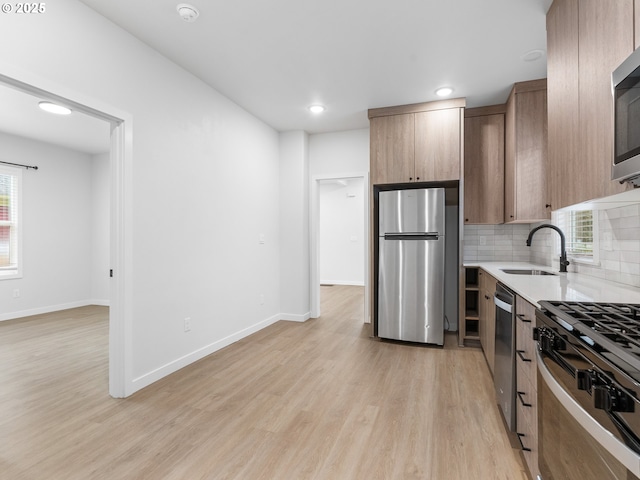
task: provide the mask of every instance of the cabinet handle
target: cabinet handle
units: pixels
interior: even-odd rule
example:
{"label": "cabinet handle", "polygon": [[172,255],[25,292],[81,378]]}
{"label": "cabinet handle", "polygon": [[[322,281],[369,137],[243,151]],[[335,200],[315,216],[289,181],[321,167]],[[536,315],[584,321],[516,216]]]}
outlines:
{"label": "cabinet handle", "polygon": [[516,350],[516,352],[521,359],[522,361],[526,362],[530,362],[533,360],[525,358],[523,354],[524,353],[526,352],[523,350]]}
{"label": "cabinet handle", "polygon": [[527,323],[531,323],[532,321],[528,319],[522,314],[516,314],[517,318],[519,318],[522,322]]}
{"label": "cabinet handle", "polygon": [[512,215],[510,215],[510,218],[514,218],[514,216]]}
{"label": "cabinet handle", "polygon": [[526,436],[525,434],[515,432],[518,437],[519,442],[523,451],[529,451],[530,453],[531,449],[526,447],[525,447],[522,441],[522,438]]}
{"label": "cabinet handle", "polygon": [[420,177],[416,177],[416,180],[420,180]]}
{"label": "cabinet handle", "polygon": [[491,298],[489,296],[485,294],[484,297],[487,301],[488,300]]}
{"label": "cabinet handle", "polygon": [[550,208],[551,206],[551,204],[545,204],[545,208]]}
{"label": "cabinet handle", "polygon": [[532,407],[532,404],[528,403],[524,401],[523,396],[527,393],[518,391],[517,394],[518,397],[523,407]]}
{"label": "cabinet handle", "polygon": [[468,222],[470,220],[467,218],[465,218],[465,222]]}
{"label": "cabinet handle", "polygon": [[411,176],[409,179],[410,181],[414,179],[412,178]]}

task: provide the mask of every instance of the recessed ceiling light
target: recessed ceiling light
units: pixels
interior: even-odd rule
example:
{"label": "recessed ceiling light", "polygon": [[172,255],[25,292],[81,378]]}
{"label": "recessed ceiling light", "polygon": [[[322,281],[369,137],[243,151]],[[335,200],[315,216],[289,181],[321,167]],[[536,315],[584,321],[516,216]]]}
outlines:
{"label": "recessed ceiling light", "polygon": [[311,112],[315,114],[321,113],[325,111],[326,108],[324,106],[317,104],[316,104],[308,107]]}
{"label": "recessed ceiling light", "polygon": [[51,102],[44,101],[39,102],[39,107],[43,110],[52,113],[60,115],[68,115],[71,113],[71,109]]}
{"label": "recessed ceiling light", "polygon": [[528,51],[521,56],[521,59],[526,62],[530,62],[535,61],[541,58],[544,54],[544,50],[536,49]]}
{"label": "recessed ceiling light", "polygon": [[199,17],[199,12],[197,8],[191,5],[182,3],[183,4],[178,4],[176,8],[178,13],[183,20],[190,23],[195,21]]}
{"label": "recessed ceiling light", "polygon": [[435,92],[437,96],[443,97],[451,95],[453,92],[453,88],[449,87],[440,87],[442,88],[438,88]]}

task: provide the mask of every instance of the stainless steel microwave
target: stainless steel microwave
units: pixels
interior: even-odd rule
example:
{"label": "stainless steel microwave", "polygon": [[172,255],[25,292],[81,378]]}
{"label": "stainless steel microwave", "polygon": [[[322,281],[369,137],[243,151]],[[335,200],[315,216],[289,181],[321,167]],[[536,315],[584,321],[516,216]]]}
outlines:
{"label": "stainless steel microwave", "polygon": [[612,180],[627,181],[640,186],[640,49],[636,49],[612,74],[612,89],[614,105],[614,148],[612,172]]}

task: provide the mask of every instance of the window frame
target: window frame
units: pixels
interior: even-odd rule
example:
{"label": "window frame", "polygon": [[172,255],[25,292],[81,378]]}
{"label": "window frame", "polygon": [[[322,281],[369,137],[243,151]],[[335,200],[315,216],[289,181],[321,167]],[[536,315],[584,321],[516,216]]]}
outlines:
{"label": "window frame", "polygon": [[[575,209],[558,211],[554,223],[565,233],[567,246],[567,256],[571,263],[598,266],[600,265],[599,244],[599,237],[598,210],[584,208],[582,209]],[[569,246],[576,241],[572,237],[574,232],[570,225],[572,222],[572,217],[579,213],[588,211],[592,213],[592,255],[577,255],[569,250]],[[556,255],[560,255],[560,239],[558,235],[555,245],[555,251]]]}
{"label": "window frame", "polygon": [[16,219],[8,222],[0,221],[7,225],[15,227],[15,248],[17,252],[15,256],[15,265],[7,266],[0,266],[0,281],[18,278],[22,278],[22,269],[23,265],[22,256],[22,248],[23,244],[22,237],[23,213],[23,205],[22,196],[23,188],[22,169],[15,167],[8,166],[0,164],[0,174],[13,176],[16,180],[16,185],[17,193],[15,196],[17,203],[16,214],[15,212]]}

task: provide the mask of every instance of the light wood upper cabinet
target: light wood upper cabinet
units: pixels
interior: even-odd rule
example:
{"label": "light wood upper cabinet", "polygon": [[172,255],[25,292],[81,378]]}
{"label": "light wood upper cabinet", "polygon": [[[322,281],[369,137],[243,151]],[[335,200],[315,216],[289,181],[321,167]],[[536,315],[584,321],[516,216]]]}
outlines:
{"label": "light wood upper cabinet", "polygon": [[505,127],[504,119],[505,105],[465,109],[464,140],[464,224],[501,224],[504,220],[504,149]]}
{"label": "light wood upper cabinet", "polygon": [[415,114],[415,172],[417,181],[427,180],[432,181],[459,180],[460,176],[461,140],[461,110],[457,108],[423,112]]}
{"label": "light wood upper cabinet", "polygon": [[464,98],[444,101],[375,109],[369,110],[370,126],[370,156],[372,185],[453,180],[460,179],[462,122],[464,107]]}
{"label": "light wood upper cabinet", "polygon": [[579,106],[578,93],[579,78],[578,65],[578,0],[555,0],[546,16],[547,26],[547,90],[548,112],[548,179],[547,183],[550,203],[553,210],[576,203],[573,192],[577,186],[577,182],[565,182],[561,180],[569,178],[570,164],[579,154],[578,110]]}
{"label": "light wood upper cabinet", "polygon": [[370,159],[373,184],[399,183],[410,181],[414,176],[414,163],[415,123],[413,114],[373,117],[370,122]]}
{"label": "light wood upper cabinet", "polygon": [[554,210],[559,208],[621,192],[631,187],[610,180],[613,151],[613,125],[611,83],[611,73],[634,49],[634,0],[555,0],[547,15],[548,139],[550,202]]}
{"label": "light wood upper cabinet", "polygon": [[613,162],[613,117],[611,85],[611,72],[634,51],[633,0],[581,0],[579,4],[579,63],[580,81],[579,85],[580,139],[581,152],[584,156],[584,161],[575,166],[574,172],[587,170],[591,179],[589,185],[592,191],[581,193],[579,201],[589,200],[598,196],[606,196],[624,191],[627,187],[611,179],[611,166]]}
{"label": "light wood upper cabinet", "polygon": [[547,83],[545,79],[515,83],[508,100],[505,121],[505,223],[528,223],[550,219],[551,209],[547,194]]}

